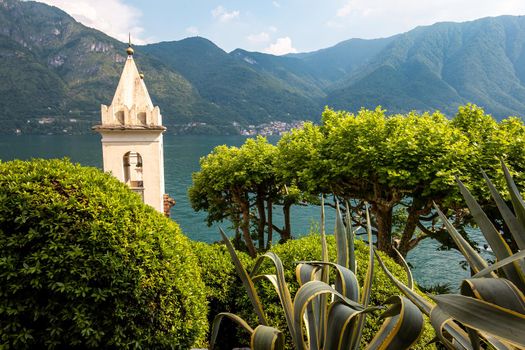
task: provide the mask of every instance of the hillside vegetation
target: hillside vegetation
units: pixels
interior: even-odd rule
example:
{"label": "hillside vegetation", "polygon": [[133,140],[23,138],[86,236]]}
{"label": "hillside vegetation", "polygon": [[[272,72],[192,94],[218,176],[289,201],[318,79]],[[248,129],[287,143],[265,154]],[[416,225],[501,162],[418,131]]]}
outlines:
{"label": "hillside vegetation", "polygon": [[[451,116],[459,106],[472,101],[497,118],[525,114],[525,17],[503,16],[462,23],[439,23],[387,38],[370,40],[351,39],[315,52],[276,56],[238,49],[228,53],[206,39],[198,37],[137,47],[134,58],[140,70],[144,72],[147,85],[155,104],[159,105],[169,130],[176,132],[237,133],[239,127],[273,121],[316,120],[325,106],[352,111],[379,105],[394,113],[437,109]],[[4,127],[1,132],[11,134],[18,129],[24,133],[74,133],[89,132],[90,127],[98,122],[100,104],[110,104],[124,62],[126,45],[99,31],[84,26],[59,9],[40,3],[15,0],[0,0],[0,74],[6,83],[0,87],[0,120]]]}

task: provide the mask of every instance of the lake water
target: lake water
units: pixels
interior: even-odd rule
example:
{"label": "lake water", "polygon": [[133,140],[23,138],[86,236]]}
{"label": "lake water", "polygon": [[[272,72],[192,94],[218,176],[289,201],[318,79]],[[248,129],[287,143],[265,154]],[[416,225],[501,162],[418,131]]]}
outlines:
{"label": "lake water", "polygon": [[[187,195],[187,190],[191,183],[191,173],[199,170],[199,159],[207,154],[216,146],[222,144],[240,146],[247,138],[242,136],[182,136],[166,134],[164,138],[165,172],[166,190],[177,202],[171,213],[172,218],[180,224],[184,233],[192,239],[208,242],[219,241],[218,226],[208,227],[205,222],[205,213],[197,213],[192,210]],[[0,160],[7,161],[14,159],[47,158],[68,158],[83,165],[102,168],[102,154],[100,136],[95,134],[79,136],[35,136],[31,135],[11,136],[0,136]],[[408,259],[417,282],[425,286],[437,283],[450,283],[455,289],[463,278],[468,277],[468,273],[460,267],[459,262],[464,259],[461,254],[455,251],[437,251],[438,243],[428,239],[420,243],[418,247],[409,253]],[[318,226],[320,210],[317,206],[301,207],[295,206],[292,215],[292,223],[293,235],[297,237],[308,233],[313,226]],[[327,231],[333,226],[334,211],[327,208]],[[228,224],[224,222],[223,229],[227,228]],[[275,218],[278,225],[280,218]]]}

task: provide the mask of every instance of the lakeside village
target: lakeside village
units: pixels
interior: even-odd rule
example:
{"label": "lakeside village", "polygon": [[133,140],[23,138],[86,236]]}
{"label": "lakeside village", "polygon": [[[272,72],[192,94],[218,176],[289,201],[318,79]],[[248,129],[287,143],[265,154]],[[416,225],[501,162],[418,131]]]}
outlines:
{"label": "lakeside village", "polygon": [[[295,120],[290,122],[274,121],[257,125],[249,125],[245,127],[235,121],[233,125],[238,131],[240,135],[247,136],[254,136],[258,135],[267,136],[271,136],[276,135],[281,136],[285,133],[295,129],[303,128],[305,121],[303,120]],[[73,126],[79,123],[78,118],[71,118],[63,120],[59,120],[53,117],[43,117],[36,120],[27,120],[28,125],[32,123],[38,126],[32,129],[36,131],[38,127],[48,127],[54,124],[60,123],[62,127],[57,129],[64,134],[78,134],[78,129],[83,126]],[[178,127],[178,131],[182,132],[193,129],[207,126],[207,123],[203,122],[191,122]],[[23,133],[21,129],[16,129],[14,134],[19,135]],[[53,134],[53,132],[43,132],[49,134]]]}

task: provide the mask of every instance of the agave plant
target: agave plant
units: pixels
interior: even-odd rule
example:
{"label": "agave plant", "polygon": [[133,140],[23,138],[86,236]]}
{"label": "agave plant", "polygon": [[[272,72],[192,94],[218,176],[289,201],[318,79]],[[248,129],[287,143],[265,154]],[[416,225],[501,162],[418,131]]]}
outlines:
{"label": "agave plant", "polygon": [[[421,311],[428,315],[439,339],[448,349],[525,349],[525,203],[503,161],[502,166],[511,200],[513,209],[511,210],[493,184],[484,172],[482,172],[495,202],[505,223],[509,228],[519,250],[513,252],[466,187],[458,180],[460,190],[480,230],[493,251],[497,262],[491,265],[460,235],[442,212],[435,206],[437,212],[460,251],[465,257],[474,273],[472,277],[461,282],[460,294],[448,294],[432,296],[433,304],[412,291],[412,287],[400,283],[388,270],[377,255],[380,264],[390,278],[407,297],[419,307]],[[406,272],[410,274],[409,268],[405,266]]]}
{"label": "agave plant", "polygon": [[[253,270],[249,274],[241,263],[232,245],[222,230],[221,235],[229,251],[237,271],[246,289],[260,324],[255,329],[237,315],[229,313],[220,313],[214,319],[210,343],[210,349],[214,348],[222,319],[229,318],[250,333],[250,346],[252,350],[284,349],[284,336],[282,331],[271,327],[268,323],[254,283],[261,279],[269,280],[277,292],[286,318],[287,328],[296,349],[359,349],[367,314],[385,307],[369,306],[374,269],[374,252],[369,214],[367,210],[367,225],[370,259],[363,287],[361,289],[356,277],[356,263],[353,245],[354,232],[347,216],[345,227],[339,206],[336,210],[335,236],[337,244],[337,263],[329,263],[324,222],[324,204],[322,214],[321,235],[322,253],[321,260],[297,263],[296,276],[300,286],[293,299],[284,276],[284,269],[281,261],[276,254],[269,252],[261,256],[256,260]],[[423,317],[421,312],[409,299],[402,296],[395,296],[386,302],[390,305],[382,314],[384,321],[381,328],[367,346],[367,349],[408,349],[419,337],[423,328]],[[264,260],[269,260],[275,269],[275,274],[259,274]],[[330,269],[335,277],[334,285],[329,284]]]}

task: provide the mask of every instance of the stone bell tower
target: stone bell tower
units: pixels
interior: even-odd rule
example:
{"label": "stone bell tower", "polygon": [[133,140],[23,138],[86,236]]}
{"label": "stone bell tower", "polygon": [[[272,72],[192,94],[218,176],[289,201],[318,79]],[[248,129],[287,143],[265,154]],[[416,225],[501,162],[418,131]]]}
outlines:
{"label": "stone bell tower", "polygon": [[110,172],[119,180],[129,185],[132,190],[140,195],[145,203],[166,214],[165,205],[164,170],[163,147],[163,134],[166,129],[163,125],[159,107],[153,105],[142,76],[139,72],[133,58],[133,50],[130,43],[127,51],[127,58],[114,96],[110,106],[101,105],[101,124],[92,128],[101,134],[102,138],[103,162],[104,171]]}

